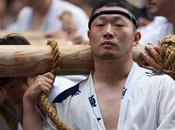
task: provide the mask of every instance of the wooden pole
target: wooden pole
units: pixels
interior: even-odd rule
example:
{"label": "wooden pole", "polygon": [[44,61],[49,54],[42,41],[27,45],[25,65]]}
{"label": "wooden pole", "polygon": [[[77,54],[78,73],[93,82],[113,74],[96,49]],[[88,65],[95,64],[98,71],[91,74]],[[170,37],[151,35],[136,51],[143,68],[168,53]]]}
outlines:
{"label": "wooden pole", "polygon": [[[31,75],[42,74],[51,70],[52,63],[53,57],[51,47],[47,45],[39,45],[41,46],[33,45],[17,45],[19,46],[12,45],[6,46],[8,45],[1,45],[0,48],[0,77],[18,77],[27,76]],[[89,73],[93,66],[93,62],[92,58],[91,49],[89,45],[77,45],[61,46],[60,44],[59,48],[61,60],[61,69],[56,73],[60,75],[65,74],[85,74]],[[144,50],[143,47],[137,46],[133,48],[133,53],[134,59],[137,59],[140,52]]]}

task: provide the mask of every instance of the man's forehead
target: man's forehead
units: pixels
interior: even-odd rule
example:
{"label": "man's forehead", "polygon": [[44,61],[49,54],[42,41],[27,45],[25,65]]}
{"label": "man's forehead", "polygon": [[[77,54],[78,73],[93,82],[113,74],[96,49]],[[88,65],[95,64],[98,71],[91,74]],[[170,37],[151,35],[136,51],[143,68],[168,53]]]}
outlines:
{"label": "man's forehead", "polygon": [[108,11],[112,10],[121,11],[127,13],[127,14],[132,15],[127,9],[121,7],[113,6],[111,7],[105,6],[103,7],[102,7],[96,10],[96,11],[92,14],[97,13],[101,11],[107,11],[110,10]]}
{"label": "man's forehead", "polygon": [[136,28],[138,27],[138,23],[136,18],[135,18],[133,14],[131,14],[129,10],[125,9],[126,8],[119,7],[113,6],[115,7],[111,6],[113,7],[103,6],[105,7],[102,7],[96,10],[91,16],[89,22],[89,26],[88,24],[89,29],[90,29],[92,22],[97,18],[103,15],[109,15],[107,16],[111,15],[109,16],[114,15],[123,16],[127,18],[134,24]]}
{"label": "man's forehead", "polygon": [[115,14],[107,15],[104,14],[99,16],[95,19],[94,20],[94,21],[99,20],[105,20],[112,19],[113,21],[118,20],[126,20],[131,21],[129,20],[124,16],[119,14]]}

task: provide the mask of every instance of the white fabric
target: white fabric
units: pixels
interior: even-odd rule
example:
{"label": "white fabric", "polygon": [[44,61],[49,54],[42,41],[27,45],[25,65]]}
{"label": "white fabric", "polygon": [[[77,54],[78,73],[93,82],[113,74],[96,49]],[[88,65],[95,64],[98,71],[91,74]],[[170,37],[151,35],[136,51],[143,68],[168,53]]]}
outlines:
{"label": "white fabric", "polygon": [[[118,125],[118,130],[174,130],[175,128],[175,83],[173,79],[166,75],[158,75],[149,70],[144,69],[140,67],[135,63],[134,63],[132,68],[127,79],[123,90],[126,90],[124,95],[122,96],[121,103],[120,113]],[[56,103],[56,107],[58,112],[59,117],[70,127],[74,130],[105,130],[104,122],[103,121],[99,107],[96,95],[93,84],[92,75],[90,75],[88,79],[80,83],[79,87],[73,87],[72,91],[76,91],[70,95],[69,94],[70,92],[65,91],[60,94],[67,95],[67,98],[62,99],[61,103]],[[54,130],[55,128],[53,124],[48,119],[44,124],[44,130]],[[63,97],[59,97],[60,100]]]}
{"label": "white fabric", "polygon": [[130,4],[138,8],[143,8],[145,5],[145,0],[127,0]]}
{"label": "white fabric", "polygon": [[52,102],[57,95],[58,95],[67,89],[75,85],[81,81],[87,78],[87,75],[68,75],[64,76],[56,76],[54,83],[54,86],[49,97],[49,101]]}
{"label": "white fabric", "polygon": [[60,93],[73,86],[77,84],[76,83],[71,81],[72,80],[70,80],[66,78],[62,77],[58,76],[60,77],[57,76],[55,79],[54,84],[54,86],[51,93],[49,97],[49,101],[52,102],[56,96]]}
{"label": "white fabric", "polygon": [[153,45],[157,45],[160,39],[169,34],[172,34],[173,32],[173,26],[166,18],[159,16],[158,16],[154,18],[153,22],[148,25],[144,27],[139,28],[138,31],[140,31],[142,36],[140,41],[139,42],[140,44],[145,45],[149,43],[152,43]]}
{"label": "white fabric", "polygon": [[[48,12],[43,21],[40,31],[48,32],[52,32],[61,30],[62,24],[62,22],[57,18],[65,11],[69,11],[73,14],[74,22],[75,20],[78,26],[78,34],[84,38],[85,40],[87,39],[88,21],[88,17],[82,9],[76,6],[65,1],[59,0],[52,0],[52,3]],[[8,30],[11,31],[26,31],[31,30],[32,26],[32,22],[33,12],[32,8],[28,7],[24,7],[20,12],[16,23],[8,27]]]}
{"label": "white fabric", "polygon": [[23,130],[23,129],[20,123],[18,123],[18,130]]}

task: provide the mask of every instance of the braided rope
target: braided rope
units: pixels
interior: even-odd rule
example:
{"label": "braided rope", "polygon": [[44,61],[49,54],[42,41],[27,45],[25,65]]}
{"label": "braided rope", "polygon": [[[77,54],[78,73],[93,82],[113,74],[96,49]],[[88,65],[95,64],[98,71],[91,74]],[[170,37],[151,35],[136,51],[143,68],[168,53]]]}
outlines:
{"label": "braided rope", "polygon": [[[59,130],[72,130],[66,126],[59,118],[54,107],[50,104],[52,103],[49,103],[47,95],[46,96],[43,92],[40,96],[39,103],[39,105],[44,113],[50,118],[57,128]],[[53,73],[55,76],[56,71],[59,69],[60,69],[61,62],[60,53],[57,47],[57,42],[52,40],[49,40],[47,43],[47,45],[50,45],[52,49],[52,54],[54,55],[53,60],[52,68],[51,73]]]}
{"label": "braided rope", "polygon": [[173,78],[175,79],[175,35],[168,35],[160,41],[161,45],[161,47],[160,54],[163,60],[163,67],[162,72],[163,72],[169,75]]}

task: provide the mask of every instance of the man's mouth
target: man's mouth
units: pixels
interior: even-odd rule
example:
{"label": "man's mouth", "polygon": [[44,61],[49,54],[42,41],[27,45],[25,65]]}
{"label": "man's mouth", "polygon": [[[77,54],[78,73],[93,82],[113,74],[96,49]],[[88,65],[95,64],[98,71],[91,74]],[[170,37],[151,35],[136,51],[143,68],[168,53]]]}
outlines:
{"label": "man's mouth", "polygon": [[107,47],[111,47],[116,45],[112,42],[110,41],[106,41],[102,43],[101,46]]}

